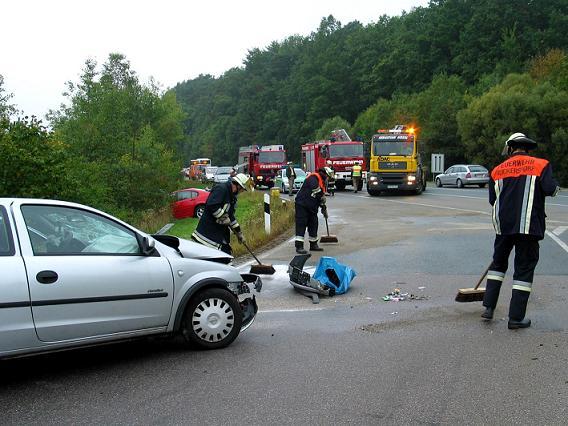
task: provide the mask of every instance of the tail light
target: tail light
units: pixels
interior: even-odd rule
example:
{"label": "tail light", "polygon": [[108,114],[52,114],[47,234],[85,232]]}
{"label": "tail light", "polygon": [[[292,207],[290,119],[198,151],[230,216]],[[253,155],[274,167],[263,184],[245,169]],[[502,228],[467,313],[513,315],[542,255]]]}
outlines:
{"label": "tail light", "polygon": [[468,172],[465,177],[467,178],[471,178],[472,176],[470,172]]}

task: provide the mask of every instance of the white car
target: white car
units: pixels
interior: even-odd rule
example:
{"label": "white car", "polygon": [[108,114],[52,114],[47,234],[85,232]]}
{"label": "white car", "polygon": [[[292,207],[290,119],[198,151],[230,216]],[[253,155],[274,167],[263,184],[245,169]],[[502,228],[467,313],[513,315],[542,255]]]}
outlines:
{"label": "white car", "polygon": [[218,168],[217,166],[210,166],[205,168],[205,180],[209,182],[213,182],[215,174]]}
{"label": "white car", "polygon": [[214,182],[217,183],[222,183],[227,182],[234,170],[233,167],[223,166],[225,167],[218,167],[214,176]]}
{"label": "white car", "polygon": [[250,287],[260,291],[262,284],[257,276],[240,273],[228,264],[233,258],[224,253],[189,241],[166,235],[149,235],[105,213],[83,205],[55,200],[0,198],[0,358],[23,355],[150,335],[181,334],[188,343],[211,349],[227,346],[244,330],[252,324],[257,312],[256,299]]}

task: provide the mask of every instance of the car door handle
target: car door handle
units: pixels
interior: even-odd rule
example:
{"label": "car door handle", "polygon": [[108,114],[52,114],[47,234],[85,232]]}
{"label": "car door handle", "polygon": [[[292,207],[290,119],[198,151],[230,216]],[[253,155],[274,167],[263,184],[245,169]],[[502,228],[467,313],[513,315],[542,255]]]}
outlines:
{"label": "car door handle", "polygon": [[46,271],[40,271],[36,276],[36,278],[39,283],[46,284],[51,284],[56,282],[58,278],[58,274],[56,272],[48,270],[44,270]]}

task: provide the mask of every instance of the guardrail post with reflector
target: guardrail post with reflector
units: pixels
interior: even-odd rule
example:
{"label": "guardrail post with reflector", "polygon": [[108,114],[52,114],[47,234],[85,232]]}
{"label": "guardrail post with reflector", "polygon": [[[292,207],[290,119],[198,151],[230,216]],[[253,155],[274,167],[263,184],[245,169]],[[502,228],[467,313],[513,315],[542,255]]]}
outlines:
{"label": "guardrail post with reflector", "polygon": [[268,234],[272,233],[271,232],[271,228],[270,207],[270,195],[268,194],[264,194],[264,209],[265,215],[264,213],[265,221],[265,232]]}

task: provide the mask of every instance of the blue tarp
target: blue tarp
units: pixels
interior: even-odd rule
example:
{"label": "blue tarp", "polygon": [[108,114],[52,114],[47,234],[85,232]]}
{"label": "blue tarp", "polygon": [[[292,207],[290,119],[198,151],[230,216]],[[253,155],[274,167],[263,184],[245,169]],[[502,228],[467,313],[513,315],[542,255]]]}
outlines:
{"label": "blue tarp", "polygon": [[[335,289],[335,294],[343,294],[347,292],[353,279],[356,275],[356,273],[351,267],[340,264],[336,259],[332,257],[322,256],[319,261],[316,267],[315,273],[313,274],[313,278],[319,281],[324,285],[328,286],[331,288]],[[330,278],[330,274],[333,278],[333,274],[328,270],[332,270],[336,275],[339,282],[338,284],[334,283]]]}

